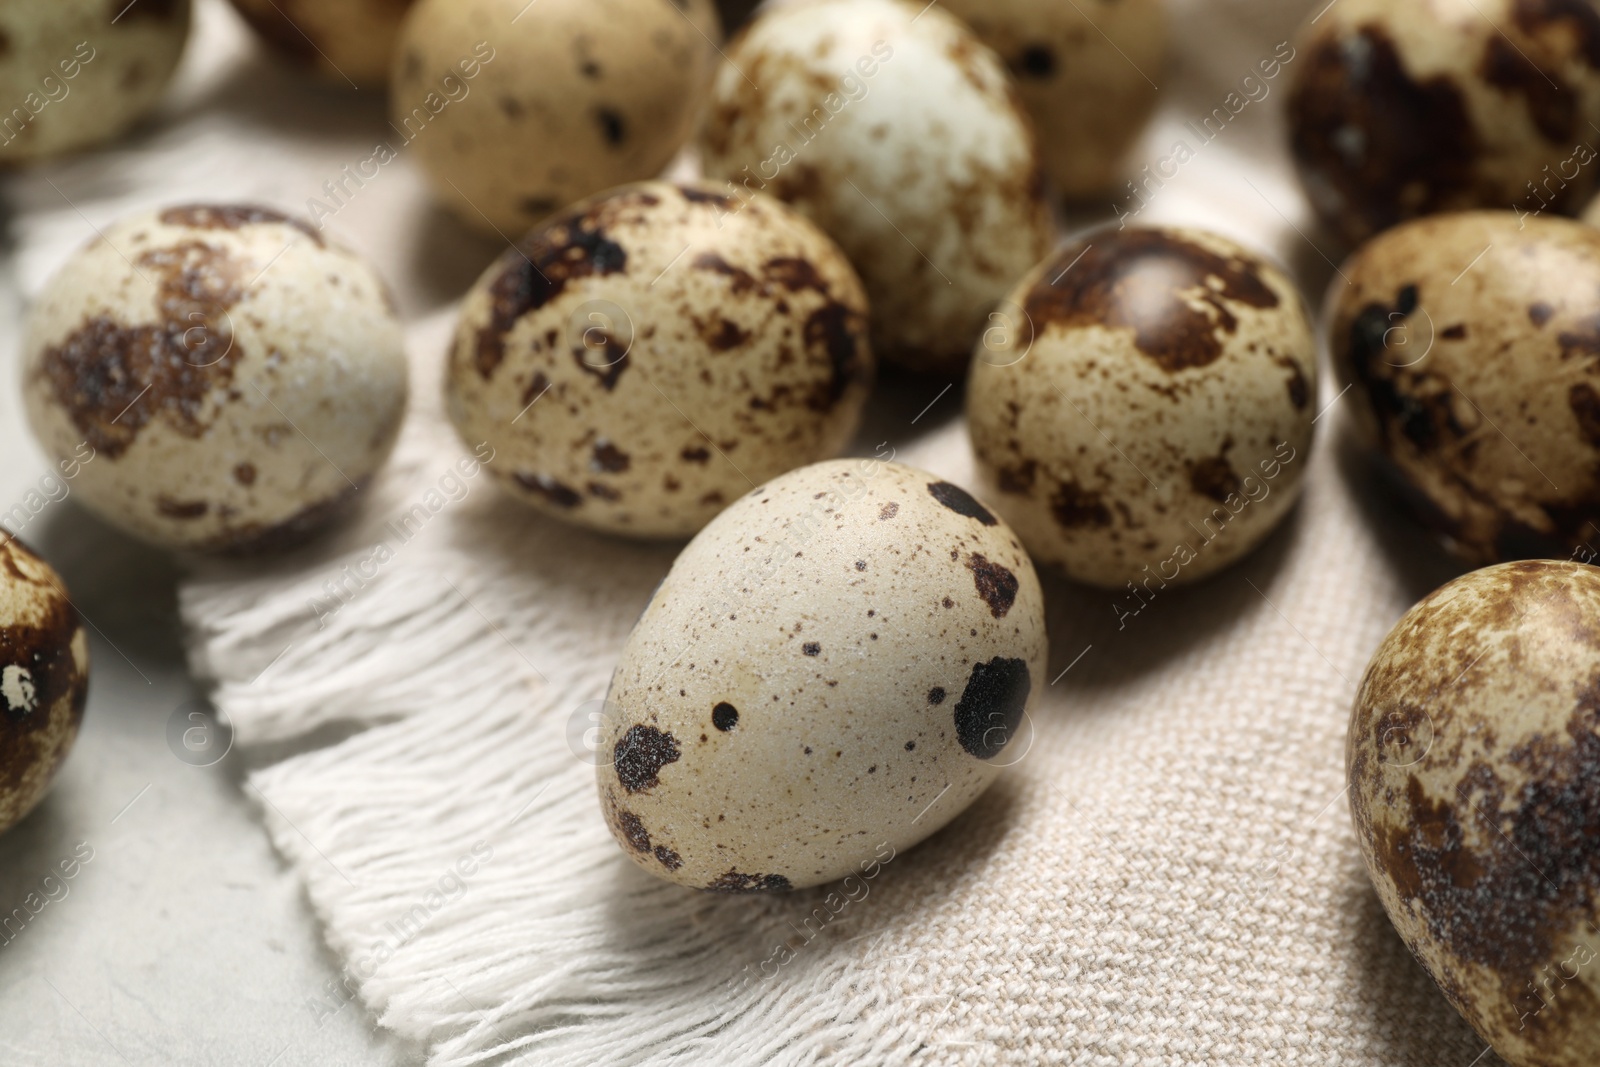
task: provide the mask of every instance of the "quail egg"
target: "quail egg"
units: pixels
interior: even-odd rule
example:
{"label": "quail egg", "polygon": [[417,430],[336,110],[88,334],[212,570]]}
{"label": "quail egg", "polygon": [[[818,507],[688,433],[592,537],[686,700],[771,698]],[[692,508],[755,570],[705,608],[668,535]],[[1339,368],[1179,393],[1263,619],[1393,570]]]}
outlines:
{"label": "quail egg", "polygon": [[234,6],[269,48],[294,62],[311,69],[332,82],[362,89],[386,87],[402,21],[413,0],[233,0]]}
{"label": "quail egg", "polygon": [[1205,577],[1245,555],[1283,519],[1298,495],[1312,438],[1317,375],[1312,327],[1300,295],[1286,275],[1239,245],[1210,233],[1174,228],[1104,230],[1067,245],[1029,274],[997,312],[972,364],[967,403],[968,422],[983,488],[1039,561],[1054,564],[1079,581],[1111,587],[1137,583],[1148,591]]}
{"label": "quail egg", "polygon": [[1600,1000],[1595,991],[1600,962],[1600,652],[1600,570],[1567,560],[1500,564],[1459,578],[1430,595],[1402,618],[1375,654],[1357,694],[1347,741],[1349,795],[1356,835],[1379,898],[1403,940],[1470,1024],[1512,1067],[1586,1067],[1600,1061]]}
{"label": "quail egg", "polygon": [[917,370],[955,374],[963,369],[992,305],[1050,248],[1051,225],[1043,194],[1042,170],[1031,126],[1001,61],[969,29],[938,6],[892,0],[804,0],[762,11],[733,44],[713,86],[712,104],[701,140],[706,174],[743,199],[763,191],[790,202],[836,239],[863,276],[873,308],[874,347],[881,358]]}
{"label": "quail egg", "polygon": [[1141,133],[1155,105],[1168,40],[1164,0],[1092,0],[1079,4],[1042,4],[1034,0],[944,0],[940,6],[967,22],[983,41],[1005,60],[1037,132],[1046,170],[1060,192],[1073,199],[1099,192],[1112,183],[1126,154]]}
{"label": "quail egg", "polygon": [[418,0],[405,24],[391,92],[392,121],[445,204],[472,227],[512,237],[574,201],[625,182],[656,177],[690,138],[717,59],[718,17],[709,0],[487,0]]}
{"label": "quail egg", "polygon": [[1573,220],[1552,217],[1522,218],[1511,212],[1472,212],[1415,220],[1378,236],[1350,259],[1330,288],[1328,335],[1332,355],[1352,393],[1348,399],[1356,433],[1380,454],[1379,472],[1419,521],[1459,558],[1476,565],[1526,557],[1564,557],[1599,536],[1592,524],[1600,519],[1600,231]]}
{"label": "quail egg", "polygon": [[1596,123],[1600,123],[1600,8],[1588,0],[1552,3],[1523,0],[1431,0],[1425,3],[1395,3],[1390,0],[1339,0],[1305,26],[1299,38],[1288,107],[1292,148],[1311,202],[1326,224],[1353,245],[1401,221],[1431,213],[1477,208],[1575,214],[1594,192],[1599,171],[1593,166]]}
{"label": "quail egg", "polygon": [[622,849],[647,871],[681,885],[728,892],[784,890],[828,883],[889,859],[951,821],[1025,753],[1033,735],[1024,717],[1043,683],[1047,647],[1041,590],[1027,554],[1006,525],[964,490],[927,473],[886,460],[836,460],[793,471],[746,495],[713,520],[682,552],[636,624],[615,671],[600,728],[599,794],[605,818]]}
{"label": "quail egg", "polygon": [[12,827],[38,804],[75,742],[83,716],[88,686],[89,656],[87,635],[57,573],[17,540],[0,530],[0,833]]}
{"label": "quail egg", "polygon": [[402,327],[383,280],[356,255],[330,244],[311,225],[265,208],[239,205],[184,205],[126,218],[73,256],[48,285],[29,314],[24,345],[24,402],[33,431],[49,455],[85,459],[74,494],[107,521],[149,542],[184,549],[243,552],[294,544],[325,524],[385,461],[398,432],[408,393]]}
{"label": "quail egg", "polygon": [[28,161],[80,149],[111,140],[151,112],[162,99],[183,51],[191,26],[191,0],[138,0],[137,4],[107,0],[50,0],[46,2],[16,2],[0,5],[0,103],[0,162]]}
{"label": "quail egg", "polygon": [[447,373],[447,407],[464,441],[490,443],[497,457],[492,471],[513,494],[547,513],[593,528],[646,537],[688,537],[750,488],[786,470],[837,454],[856,427],[874,369],[862,286],[838,247],[811,224],[775,199],[742,201],[708,186],[650,182],[626,186],[581,203],[545,222],[489,269],[466,299]]}

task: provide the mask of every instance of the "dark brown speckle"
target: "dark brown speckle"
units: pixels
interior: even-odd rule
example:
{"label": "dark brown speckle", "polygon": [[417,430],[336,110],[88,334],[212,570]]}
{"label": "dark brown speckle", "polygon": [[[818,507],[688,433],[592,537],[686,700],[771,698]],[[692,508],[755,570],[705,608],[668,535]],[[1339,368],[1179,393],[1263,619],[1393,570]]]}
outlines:
{"label": "dark brown speckle", "polygon": [[613,767],[624,789],[631,794],[648,790],[659,784],[659,773],[663,767],[678,760],[680,755],[678,743],[672,735],[650,726],[635,724],[614,746]]}

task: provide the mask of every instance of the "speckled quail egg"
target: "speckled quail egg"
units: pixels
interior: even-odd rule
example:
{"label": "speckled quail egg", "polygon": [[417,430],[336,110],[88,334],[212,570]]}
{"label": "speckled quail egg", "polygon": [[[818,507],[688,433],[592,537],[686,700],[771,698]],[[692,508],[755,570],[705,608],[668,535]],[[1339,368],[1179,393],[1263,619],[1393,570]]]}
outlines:
{"label": "speckled quail egg", "polygon": [[1298,40],[1289,107],[1292,148],[1311,201],[1328,226],[1353,245],[1405,219],[1443,211],[1484,208],[1575,214],[1593,192],[1600,173],[1593,165],[1596,123],[1600,123],[1600,8],[1588,0],[1430,0],[1426,3],[1395,3],[1391,0],[1339,0],[1306,26]]}
{"label": "speckled quail egg", "polygon": [[1348,261],[1330,289],[1327,311],[1330,350],[1351,392],[1348,400],[1357,434],[1380,454],[1379,472],[1418,520],[1460,558],[1475,565],[1525,557],[1563,557],[1599,535],[1592,524],[1600,520],[1600,231],[1573,220],[1550,217],[1520,219],[1512,212],[1474,212],[1411,221],[1373,239]]}
{"label": "speckled quail egg", "polygon": [[862,286],[838,247],[806,220],[771,197],[742,202],[706,186],[651,182],[622,187],[561,212],[499,258],[466,298],[447,373],[447,410],[465,441],[495,448],[494,474],[514,495],[555,516],[594,528],[645,537],[688,537],[752,486],[792,468],[839,453],[857,424],[874,369]]}
{"label": "speckled quail egg", "polygon": [[1024,715],[1043,684],[1047,648],[1042,593],[1027,554],[1007,526],[963,489],[909,466],[873,459],[831,461],[793,471],[748,494],[712,521],[681,553],[631,633],[613,677],[598,740],[610,759],[597,769],[603,815],[622,848],[647,871],[685,886],[733,892],[799,888],[833,881],[917,843],[959,815],[1007,767],[1024,757],[1032,736]]}
{"label": "speckled quail egg", "polygon": [[918,370],[959,373],[994,303],[1048,250],[1052,235],[1036,141],[1004,65],[967,27],[938,7],[895,0],[803,0],[763,11],[734,43],[714,83],[712,105],[701,140],[706,174],[740,197],[766,191],[793,204],[837,240],[863,277],[873,308],[874,347],[881,358]]}
{"label": "speckled quail egg", "polygon": [[1466,1019],[1512,1067],[1588,1067],[1600,1061],[1600,926],[1600,577],[1596,568],[1567,560],[1501,564],[1463,576],[1436,591],[1405,615],[1376,652],[1357,695],[1347,741],[1349,796],[1356,834],[1377,894],[1400,936]]}
{"label": "speckled quail egg", "polygon": [[1074,579],[1111,588],[1139,582],[1146,590],[1192,581],[1222,569],[1251,550],[1281,521],[1298,495],[1312,438],[1317,373],[1312,328],[1301,297],[1284,273],[1233,241],[1185,228],[1104,230],[1067,245],[1031,272],[998,310],[973,362],[966,407],[983,488],[1039,561],[1057,565]]}
{"label": "speckled quail egg", "polygon": [[622,183],[657,176],[690,138],[714,69],[721,28],[710,0],[495,0],[418,0],[404,27],[391,92],[392,120],[445,204],[471,226],[513,237],[573,201]]}
{"label": "speckled quail egg", "polygon": [[967,22],[983,41],[1005,60],[1037,132],[1046,170],[1061,193],[1076,198],[1101,191],[1115,179],[1120,163],[1143,129],[1155,105],[1168,40],[1164,0],[1086,0],[1082,3],[1051,4],[1030,0],[943,0],[940,6]]}
{"label": "speckled quail egg", "polygon": [[18,541],[0,529],[0,833],[12,827],[37,806],[75,742],[83,716],[88,686],[89,654],[87,635],[57,573]]}
{"label": "speckled quail egg", "polygon": [[0,108],[0,163],[33,160],[94,145],[116,137],[153,110],[162,98],[183,51],[191,23],[191,0],[50,0],[46,2],[15,2],[0,6]]}
{"label": "speckled quail egg", "polygon": [[75,496],[110,523],[155,544],[207,551],[251,551],[295,543],[325,524],[386,459],[398,432],[408,393],[402,328],[383,280],[356,255],[330,244],[310,225],[261,207],[189,204],[129,217],[73,256],[48,285],[29,314],[24,349],[24,399],[31,426],[46,451],[56,457],[89,456],[74,484]]}
{"label": "speckled quail egg", "polygon": [[362,89],[379,88],[387,84],[402,22],[413,0],[233,0],[234,6],[268,47],[299,65],[309,68],[332,82]]}

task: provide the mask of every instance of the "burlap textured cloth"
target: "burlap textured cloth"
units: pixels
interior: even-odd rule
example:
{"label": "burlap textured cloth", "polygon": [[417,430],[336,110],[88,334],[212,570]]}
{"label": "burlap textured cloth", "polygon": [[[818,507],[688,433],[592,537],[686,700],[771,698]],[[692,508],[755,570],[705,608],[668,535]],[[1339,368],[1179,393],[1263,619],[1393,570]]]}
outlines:
{"label": "burlap textured cloth", "polygon": [[[602,821],[581,740],[586,704],[603,696],[616,653],[675,551],[566,529],[499,497],[440,415],[437,386],[456,297],[497,251],[440,216],[402,155],[329,218],[330,231],[370,255],[396,286],[411,323],[415,401],[398,453],[354,521],[308,552],[264,566],[196,570],[181,592],[194,661],[256,768],[247,785],[281,854],[298,869],[346,974],[327,1010],[357,996],[388,1027],[427,1046],[432,1064],[1149,1064],[1484,1065],[1498,1062],[1447,1005],[1389,927],[1360,864],[1343,794],[1343,743],[1350,702],[1367,657],[1402,610],[1453,572],[1366,492],[1362,468],[1339,448],[1343,404],[1326,381],[1304,499],[1284,528],[1247,562],[1190,590],[1162,590],[1131,613],[1124,597],[1048,579],[1052,680],[1032,718],[1026,755],[971,809],[931,840],[886,862],[844,908],[827,906],[825,890],[759,898],[700,895],[651,880],[615,848]],[[14,182],[23,279],[31,292],[91,231],[130,209],[183,199],[255,199],[298,210],[383,135],[382,104],[313,88],[262,63],[222,4],[206,3],[181,90],[155,130],[110,156],[65,163]],[[1156,72],[1163,108],[1136,155],[1142,165],[1190,148],[1174,177],[1089,211],[1214,227],[1288,263],[1315,305],[1331,269],[1285,158],[1279,106],[1287,79],[1240,84],[1288,38],[1311,4],[1278,0],[1176,0],[1173,64]],[[961,483],[972,480],[957,386],[920,415],[945,381],[885,380],[857,442]],[[1218,107],[1232,115],[1221,135],[1201,141],[1195,125]]]}

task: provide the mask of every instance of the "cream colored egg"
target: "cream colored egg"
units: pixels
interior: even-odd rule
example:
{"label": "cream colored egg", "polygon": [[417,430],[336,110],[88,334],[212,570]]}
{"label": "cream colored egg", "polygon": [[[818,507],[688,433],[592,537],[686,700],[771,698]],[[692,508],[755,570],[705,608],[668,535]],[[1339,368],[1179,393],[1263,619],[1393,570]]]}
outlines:
{"label": "cream colored egg", "polygon": [[1103,230],[1062,248],[1021,282],[977,350],[970,377],[967,412],[984,491],[1024,539],[1036,560],[1060,566],[1073,579],[1107,587],[1135,584],[1150,591],[1208,576],[1240,558],[1270,533],[1297,499],[1310,449],[1317,375],[1312,331],[1302,299],[1285,274],[1234,242],[1192,229]]}
{"label": "cream colored egg", "polygon": [[89,661],[88,638],[58,574],[18,541],[0,529],[0,833],[12,827],[38,804],[75,742],[83,718],[88,684]]}
{"label": "cream colored egg", "polygon": [[691,136],[717,57],[720,27],[710,0],[494,0],[418,0],[405,25],[391,90],[392,121],[444,203],[471,227],[513,238],[560,208],[612,186],[659,175]]}
{"label": "cream colored egg", "polygon": [[448,410],[464,442],[494,448],[493,472],[514,495],[561,519],[608,531],[648,537],[687,537],[749,489],[786,470],[839,453],[857,425],[873,373],[864,293],[850,265],[829,238],[785,205],[764,196],[745,203],[707,186],[649,182],[615,189],[553,217],[489,269],[466,298],[447,375]]}
{"label": "cream colored egg", "polygon": [[1078,198],[1104,190],[1116,178],[1121,162],[1144,128],[1157,101],[1167,44],[1167,26],[1164,0],[1083,0],[1079,3],[1042,3],[1037,0],[943,0],[940,6],[967,22],[980,38],[1005,60],[1035,127],[1046,169],[1060,193]]}
{"label": "cream colored egg", "polygon": [[600,730],[598,784],[604,815],[621,847],[648,872],[685,886],[732,892],[797,889],[870,872],[957,817],[1008,766],[1024,757],[1032,736],[1026,713],[1043,685],[1047,649],[1042,594],[1028,556],[1010,530],[967,492],[926,472],[878,460],[840,460],[800,468],[748,494],[717,517],[680,555],[638,622],[615,670]]}
{"label": "cream colored egg", "polygon": [[1435,592],[1402,617],[1368,666],[1355,702],[1347,742],[1349,797],[1356,835],[1375,888],[1395,928],[1453,1005],[1511,1067],[1591,1067],[1600,1056],[1600,757],[1600,570],[1573,562],[1538,561],[1505,564],[1467,574]]}
{"label": "cream colored egg", "polygon": [[406,403],[407,375],[402,329],[384,282],[367,264],[306,224],[261,207],[187,205],[126,218],[69,259],[30,310],[24,344],[24,399],[31,427],[47,454],[80,467],[73,495],[112,524],[155,544],[206,551],[249,551],[296,543],[322,526],[376,473],[394,444]]}
{"label": "cream colored egg", "polygon": [[1047,252],[1052,235],[1035,138],[1004,65],[968,28],[937,6],[893,0],[805,0],[764,10],[732,45],[715,81],[711,108],[701,140],[706,173],[740,197],[763,191],[789,201],[837,240],[863,277],[873,308],[874,346],[881,358],[918,370],[960,373],[993,305]]}
{"label": "cream colored egg", "polygon": [[1562,557],[1600,541],[1593,524],[1600,521],[1600,230],[1557,217],[1520,218],[1513,212],[1472,212],[1416,220],[1379,235],[1351,258],[1330,288],[1327,315],[1330,352],[1351,392],[1347,400],[1359,437],[1380,456],[1380,472],[1416,519],[1457,556],[1474,565],[1535,556]]}
{"label": "cream colored egg", "polygon": [[1590,0],[1550,3],[1527,0],[1433,0],[1399,3],[1390,0],[1343,0],[1316,10],[1295,41],[1296,57],[1289,65],[1293,80],[1288,107],[1292,149],[1311,201],[1324,222],[1352,246],[1399,222],[1423,215],[1476,208],[1576,214],[1598,187],[1596,124],[1600,124],[1600,9]]}
{"label": "cream colored egg", "polygon": [[234,6],[269,48],[296,64],[311,69],[330,82],[365,89],[386,87],[402,23],[414,0],[233,0]]}
{"label": "cream colored egg", "polygon": [[0,162],[33,160],[92,146],[114,138],[151,112],[162,99],[183,51],[191,23],[191,0],[19,0],[0,6],[0,116]]}

